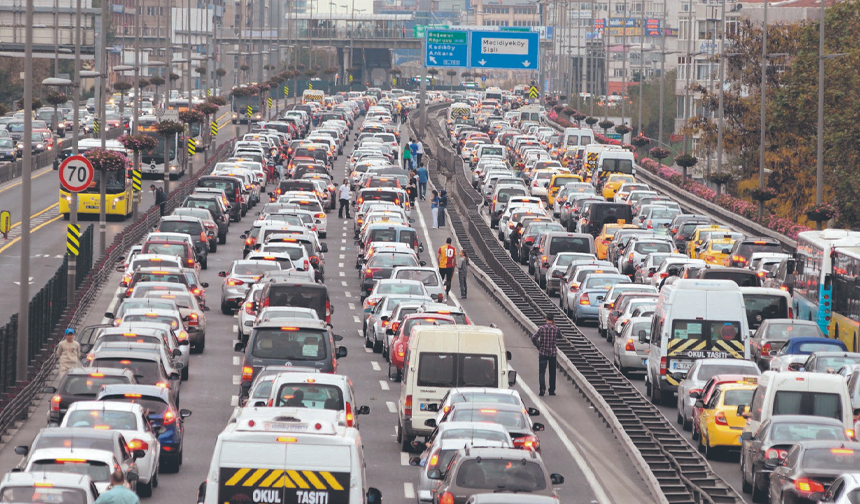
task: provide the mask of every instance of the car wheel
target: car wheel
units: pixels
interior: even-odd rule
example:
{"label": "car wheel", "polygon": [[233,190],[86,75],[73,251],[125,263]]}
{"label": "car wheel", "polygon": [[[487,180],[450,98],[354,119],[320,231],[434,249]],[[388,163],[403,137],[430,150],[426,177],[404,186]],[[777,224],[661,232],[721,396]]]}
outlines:
{"label": "car wheel", "polygon": [[682,425],[683,423],[683,418],[680,409],[679,409],[676,416],[676,422],[678,425]]}
{"label": "car wheel", "polygon": [[181,371],[181,380],[183,381],[187,381],[189,377],[189,366],[185,366]]}
{"label": "car wheel", "polygon": [[705,452],[705,456],[707,460],[714,460],[717,455],[717,447],[712,447],[709,445],[709,441],[703,440],[703,443]]}
{"label": "car wheel", "polygon": [[204,335],[196,346],[196,353],[201,354],[202,354],[205,348],[205,335]]}
{"label": "car wheel", "polygon": [[697,448],[700,453],[704,454],[705,453],[704,436],[700,434],[697,445]]}
{"label": "car wheel", "polygon": [[691,438],[694,442],[698,440],[700,436],[697,426],[695,422],[691,422],[692,424],[692,433]]}
{"label": "car wheel", "polygon": [[546,279],[544,275],[541,275],[538,271],[539,285],[542,289],[545,289],[547,284],[546,283]]}
{"label": "car wheel", "polygon": [[136,492],[138,496],[143,497],[150,497],[152,494],[152,481],[145,484],[139,481],[138,480],[136,487]]}
{"label": "car wheel", "polygon": [[211,253],[215,253],[217,250],[217,242],[210,242],[210,251]]}
{"label": "car wheel", "polygon": [[767,502],[768,496],[768,490],[759,490],[758,479],[758,474],[754,472],[752,474],[753,480],[751,486],[751,498],[754,503],[763,503]]}
{"label": "car wheel", "polygon": [[650,400],[653,404],[658,405],[661,403],[661,393],[658,388],[652,385],[648,388],[650,388]]}
{"label": "car wheel", "polygon": [[529,261],[528,267],[528,271],[529,275],[534,275],[535,273],[535,269],[532,263]]}
{"label": "car wheel", "polygon": [[325,232],[320,232],[319,234],[319,238],[324,239],[327,237],[327,233]]}
{"label": "car wheel", "polygon": [[373,353],[381,353],[382,351],[382,342],[380,341],[376,341],[374,337],[371,346],[372,344]]}
{"label": "car wheel", "polygon": [[232,311],[229,306],[225,303],[221,302],[221,310],[222,314],[227,315],[232,315]]}
{"label": "car wheel", "polygon": [[692,430],[692,420],[688,419],[686,415],[682,415],[682,426],[683,430],[688,431]]}
{"label": "car wheel", "polygon": [[416,438],[400,434],[401,451],[408,453],[412,451],[411,443]]}
{"label": "car wheel", "polygon": [[600,337],[606,338],[607,336],[607,330],[602,328],[598,327],[598,332]]}
{"label": "car wheel", "polygon": [[373,346],[373,344],[369,338],[368,339],[367,334],[365,331],[364,338],[365,344],[365,348],[372,348]]}

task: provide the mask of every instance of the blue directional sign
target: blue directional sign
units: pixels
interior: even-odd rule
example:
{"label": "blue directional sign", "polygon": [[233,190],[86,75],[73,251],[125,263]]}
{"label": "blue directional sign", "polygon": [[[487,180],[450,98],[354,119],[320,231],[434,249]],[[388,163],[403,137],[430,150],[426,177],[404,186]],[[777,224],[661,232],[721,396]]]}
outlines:
{"label": "blue directional sign", "polygon": [[425,67],[466,67],[468,58],[468,39],[469,33],[465,31],[445,30],[427,29],[425,41],[426,46],[425,53]]}
{"label": "blue directional sign", "polygon": [[473,31],[471,35],[469,58],[469,66],[475,68],[534,70],[538,69],[539,63],[539,33],[529,32]]}

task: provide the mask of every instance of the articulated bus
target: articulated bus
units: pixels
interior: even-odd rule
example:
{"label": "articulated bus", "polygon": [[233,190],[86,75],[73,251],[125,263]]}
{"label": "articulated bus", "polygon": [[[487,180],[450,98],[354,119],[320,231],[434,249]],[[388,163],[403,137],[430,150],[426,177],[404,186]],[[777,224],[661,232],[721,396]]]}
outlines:
{"label": "articulated bus", "polygon": [[830,229],[819,231],[807,231],[799,234],[797,241],[795,284],[793,295],[793,299],[795,318],[817,322],[823,333],[836,337],[831,328],[833,320],[832,311],[834,304],[834,285],[832,257],[836,256],[840,250],[860,246],[860,232],[845,230]]}
{"label": "articulated bus", "polygon": [[829,328],[829,333],[832,338],[841,340],[847,346],[849,351],[856,352],[860,349],[860,299],[860,246],[836,248],[832,261],[833,265],[832,278],[833,308]]}
{"label": "articulated bus", "polygon": [[[132,214],[132,182],[130,173],[127,169],[114,172],[107,172],[106,201],[106,216],[118,216],[123,220]],[[92,183],[82,192],[78,193],[78,214],[100,214],[100,194],[101,172],[96,171]],[[59,192],[59,211],[67,221],[70,217],[71,205],[71,194],[60,187]],[[101,148],[101,143],[99,139],[84,139],[79,141],[79,154],[82,155],[90,150]],[[131,154],[116,140],[106,140],[106,149],[121,152],[130,158]],[[73,154],[70,147],[61,152],[60,157],[63,159]]]}
{"label": "articulated bus", "polygon": [[[203,140],[202,131],[204,124],[200,123],[191,123],[189,126],[190,131],[187,131],[187,136],[193,138],[195,142],[197,151],[205,150],[205,146]],[[170,98],[168,108],[172,110],[177,110],[181,112],[189,110],[188,100],[186,96],[181,98]]]}

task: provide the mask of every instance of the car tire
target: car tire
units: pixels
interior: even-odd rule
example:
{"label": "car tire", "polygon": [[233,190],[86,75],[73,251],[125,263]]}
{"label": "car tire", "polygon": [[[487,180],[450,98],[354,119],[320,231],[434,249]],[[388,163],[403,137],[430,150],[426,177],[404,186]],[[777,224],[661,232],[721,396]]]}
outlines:
{"label": "car tire", "polygon": [[382,352],[382,343],[381,341],[377,341],[374,339],[371,344],[374,353],[378,354]]}
{"label": "car tire", "polygon": [[703,444],[705,452],[705,456],[707,460],[715,460],[718,454],[717,447],[710,447],[708,441],[703,441]]}
{"label": "car tire", "polygon": [[136,492],[139,497],[152,497],[152,481],[145,484],[138,481],[136,487]]}
{"label": "car tire", "polygon": [[682,429],[686,431],[691,431],[692,429],[692,420],[688,419],[686,415],[682,415]]}
{"label": "car tire", "polygon": [[365,348],[371,348],[373,347],[373,343],[369,340],[365,332],[364,338],[365,344]]}
{"label": "car tire", "polygon": [[602,328],[598,327],[598,333],[600,337],[606,338],[607,336],[607,330]]}
{"label": "car tire", "polygon": [[676,422],[678,425],[682,425],[683,423],[683,417],[681,413],[680,409],[679,409],[676,415]]}
{"label": "car tire", "polygon": [[221,305],[221,310],[222,314],[227,315],[232,315],[232,311],[227,304],[222,302]]}
{"label": "car tire", "polygon": [[694,441],[698,441],[700,435],[696,426],[696,424],[691,422],[691,431],[692,429],[691,439]]}
{"label": "car tire", "polygon": [[160,465],[160,471],[163,473],[178,473],[180,464],[179,457],[168,457],[163,460]]}
{"label": "car tire", "polygon": [[759,490],[757,483],[758,475],[754,472],[752,473],[753,479],[751,486],[751,499],[753,503],[763,503],[767,502],[768,498],[768,491]]}
{"label": "car tire", "polygon": [[400,434],[399,433],[401,447],[401,451],[409,454],[412,450],[411,442],[416,438]]}
{"label": "car tire", "polygon": [[217,250],[217,242],[211,242],[210,245],[210,251],[211,253],[215,253]]}
{"label": "car tire", "polygon": [[535,273],[535,269],[532,263],[530,262],[529,261],[528,267],[528,271],[529,275],[534,275]]}
{"label": "car tire", "polygon": [[319,238],[321,239],[325,239],[327,237],[327,233],[325,232],[320,232],[319,234]]}
{"label": "car tire", "polygon": [[189,377],[189,366],[185,366],[181,371],[181,381],[187,381]]}
{"label": "car tire", "polygon": [[650,393],[649,395],[651,403],[656,405],[660,405],[662,401],[661,393],[657,387],[652,385],[648,388],[650,388]]}

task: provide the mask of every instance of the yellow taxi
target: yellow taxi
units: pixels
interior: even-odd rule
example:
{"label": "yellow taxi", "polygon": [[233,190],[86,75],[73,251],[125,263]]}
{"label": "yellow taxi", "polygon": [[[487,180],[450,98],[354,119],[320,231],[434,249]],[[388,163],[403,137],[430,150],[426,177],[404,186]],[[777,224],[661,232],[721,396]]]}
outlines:
{"label": "yellow taxi", "polygon": [[600,233],[595,240],[595,246],[597,258],[601,260],[606,260],[608,253],[608,247],[617,231],[621,229],[638,229],[639,227],[633,224],[615,223],[605,224]]}
{"label": "yellow taxi", "polygon": [[611,174],[604,184],[602,193],[604,198],[608,200],[614,200],[615,194],[622,185],[626,183],[636,183],[635,176],[628,174]]}
{"label": "yellow taxi", "polygon": [[690,240],[687,244],[686,251],[690,258],[697,259],[697,252],[696,250],[697,246],[701,245],[708,236],[713,233],[720,232],[727,233],[731,231],[727,228],[719,225],[703,225],[695,229]]}
{"label": "yellow taxi", "polygon": [[568,146],[564,151],[561,157],[560,161],[563,167],[567,168],[572,166],[576,158],[577,150],[577,146]]}
{"label": "yellow taxi", "polygon": [[579,182],[583,181],[582,177],[578,175],[567,173],[557,173],[551,177],[547,190],[547,199],[550,206],[554,205],[554,199],[561,187],[568,183]]}
{"label": "yellow taxi", "polygon": [[719,384],[710,397],[707,404],[698,399],[696,407],[702,409],[695,420],[698,424],[700,450],[704,451],[708,459],[712,459],[716,452],[715,448],[732,448],[741,446],[740,437],[746,424],[743,414],[747,412],[757,385],[758,377],[745,377],[736,383]]}
{"label": "yellow taxi", "polygon": [[704,260],[707,264],[714,265],[723,265],[729,254],[723,251],[730,251],[734,244],[735,240],[731,238],[720,238],[716,235],[702,244],[702,249],[698,255],[698,259]]}

